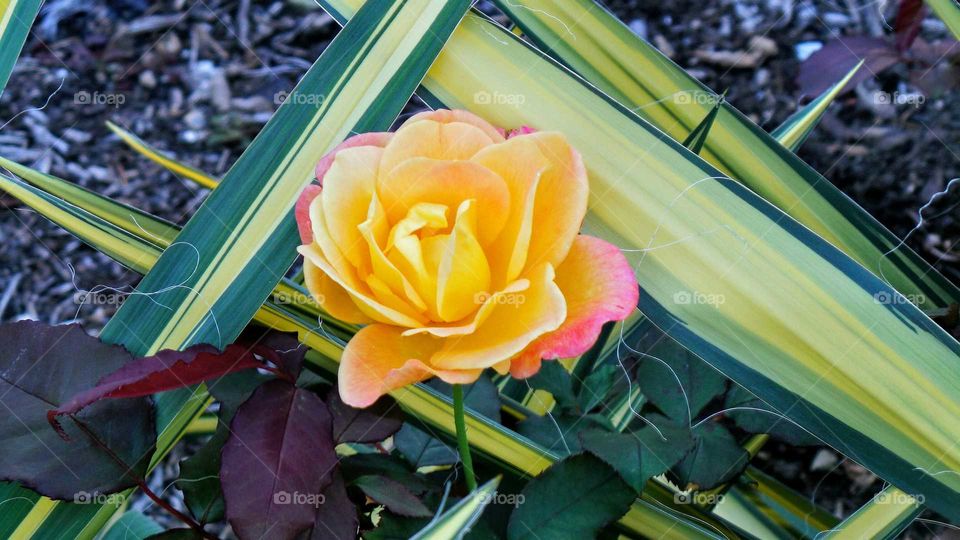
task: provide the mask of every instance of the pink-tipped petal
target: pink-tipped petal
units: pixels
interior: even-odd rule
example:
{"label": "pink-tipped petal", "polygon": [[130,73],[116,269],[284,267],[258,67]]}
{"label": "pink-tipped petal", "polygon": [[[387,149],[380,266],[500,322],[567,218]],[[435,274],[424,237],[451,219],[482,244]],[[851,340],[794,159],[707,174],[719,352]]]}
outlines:
{"label": "pink-tipped petal", "polygon": [[314,184],[310,184],[301,193],[295,205],[295,218],[302,243],[310,245],[313,241],[313,236],[312,225],[310,217],[310,206],[313,200],[321,194],[322,190],[321,186]]}
{"label": "pink-tipped petal", "polygon": [[389,132],[370,132],[356,135],[345,140],[321,158],[316,167],[315,171],[315,175],[322,185],[323,179],[332,164],[337,153],[342,150],[349,148],[360,146],[366,146],[385,147],[389,140],[393,137],[393,133]]}
{"label": "pink-tipped petal", "polygon": [[381,324],[373,324],[362,329],[351,339],[344,351],[339,368],[338,381],[339,391],[343,402],[353,407],[362,408],[371,405],[381,396],[395,389],[436,376],[451,384],[470,384],[479,377],[481,370],[443,370],[433,368],[423,360],[430,357],[440,345],[440,340],[424,335],[403,337],[399,328]]}
{"label": "pink-tipped petal", "polygon": [[515,378],[525,378],[534,374],[540,369],[541,359],[571,358],[584,353],[592,347],[606,322],[624,320],[633,312],[639,299],[639,288],[631,265],[617,247],[601,239],[580,234],[575,239],[567,256],[556,270],[556,282],[567,301],[567,317],[558,329],[538,338],[512,360],[511,373]]}

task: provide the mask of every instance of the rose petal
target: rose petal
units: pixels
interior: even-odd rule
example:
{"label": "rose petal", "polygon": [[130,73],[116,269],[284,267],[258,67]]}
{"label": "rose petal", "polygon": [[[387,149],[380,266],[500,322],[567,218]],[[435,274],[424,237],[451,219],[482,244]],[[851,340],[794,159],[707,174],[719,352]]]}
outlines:
{"label": "rose petal", "polygon": [[382,175],[378,178],[377,193],[391,223],[396,223],[405,217],[410,209],[419,203],[432,203],[444,205],[455,210],[464,200],[475,199],[477,213],[480,218],[478,238],[483,246],[489,245],[503,228],[510,211],[510,194],[504,181],[500,176],[478,164],[467,161],[442,161],[424,158],[413,158],[397,167],[388,175]]}
{"label": "rose petal", "polygon": [[400,296],[417,310],[421,312],[426,311],[427,305],[405,275],[388,259],[381,246],[386,243],[389,227],[385,214],[378,200],[374,197],[371,203],[368,218],[356,228],[365,241],[373,274],[384,281],[384,282],[395,295]]}
{"label": "rose petal", "polygon": [[512,298],[520,298],[516,294],[527,290],[530,286],[530,281],[526,279],[519,279],[510,284],[503,289],[491,295],[485,295],[479,298],[483,300],[482,304],[469,322],[459,322],[448,325],[434,325],[406,330],[403,335],[411,335],[426,333],[439,337],[446,337],[471,334],[484,322],[498,305],[510,303]]}
{"label": "rose petal", "polygon": [[363,314],[376,321],[410,328],[423,326],[427,321],[414,312],[404,312],[386,305],[374,298],[373,293],[367,284],[360,281],[353,270],[349,269],[351,273],[346,276],[340,275],[326,259],[316,244],[298,246],[298,252],[308,259],[349,294]]}
{"label": "rose petal", "polygon": [[514,280],[521,274],[526,264],[534,223],[534,214],[537,190],[542,174],[551,167],[551,162],[540,150],[539,145],[528,137],[520,137],[482,150],[470,160],[496,173],[503,178],[510,192],[510,212],[503,230],[488,250],[493,278],[493,288],[497,289]]}
{"label": "rose petal", "polygon": [[495,279],[494,288],[510,282],[525,271],[548,262],[556,267],[562,262],[580,228],[587,209],[588,187],[586,171],[578,154],[560,133],[553,132],[537,132],[532,134],[516,136],[501,144],[484,149],[471,159],[505,179],[511,192],[511,216],[496,244],[490,250]]}
{"label": "rose petal", "polygon": [[381,396],[392,390],[436,376],[451,384],[470,384],[480,376],[480,369],[458,371],[437,369],[427,364],[424,360],[432,355],[440,345],[440,341],[427,335],[402,337],[400,328],[385,325],[375,324],[362,328],[348,343],[342,356],[338,376],[338,385],[341,398],[347,405],[360,408],[370,406]]}
{"label": "rose petal", "polygon": [[305,285],[320,305],[328,314],[341,321],[353,324],[368,324],[374,321],[359,309],[345,289],[339,285],[321,270],[309,259],[305,259],[303,264]]}
{"label": "rose petal", "polygon": [[584,353],[592,347],[606,322],[623,320],[633,312],[639,299],[639,288],[630,263],[617,247],[601,239],[580,234],[574,241],[567,257],[556,270],[556,282],[567,301],[567,318],[559,328],[538,338],[513,360],[510,373],[516,378],[525,378],[537,373],[542,359],[571,358]]}
{"label": "rose petal", "polygon": [[310,184],[301,193],[295,205],[295,219],[297,224],[300,237],[303,244],[311,244],[313,241],[312,225],[309,214],[309,209],[312,202],[322,193],[322,187],[315,184]]}
{"label": "rose petal", "polygon": [[525,291],[505,300],[496,306],[476,331],[471,334],[446,338],[443,347],[431,359],[431,365],[446,369],[476,369],[489,367],[513,357],[537,338],[558,328],[566,318],[566,304],[561,291],[554,281],[554,271],[551,265],[545,264],[534,270],[527,276],[531,286]]}
{"label": "rose petal", "polygon": [[371,146],[360,146],[339,151],[325,175],[322,197],[323,212],[328,231],[333,241],[350,263],[357,268],[362,267],[370,261],[366,243],[357,227],[366,219],[376,185],[376,177],[383,149]]}
{"label": "rose petal", "polygon": [[345,149],[360,146],[370,146],[383,148],[392,138],[394,134],[390,132],[370,132],[356,135],[345,140],[321,158],[315,169],[315,175],[322,185],[327,171],[332,164],[337,153]]}
{"label": "rose petal", "polygon": [[404,123],[404,126],[423,120],[429,120],[444,124],[456,122],[470,124],[482,130],[496,143],[502,142],[504,138],[503,130],[497,128],[485,120],[474,114],[468,111],[459,109],[453,110],[440,109],[433,111],[424,111],[413,116]]}
{"label": "rose petal", "polygon": [[413,158],[425,158],[451,161],[468,159],[482,149],[495,143],[494,139],[481,129],[471,124],[461,122],[441,123],[431,120],[422,120],[404,124],[385,148],[384,155],[380,170],[381,174],[388,174],[396,167]]}
{"label": "rose petal", "polygon": [[472,199],[463,202],[458,209],[454,227],[443,243],[434,242],[427,245],[440,250],[439,254],[424,254],[429,259],[439,259],[440,263],[437,273],[437,303],[436,312],[440,320],[447,322],[459,320],[476,311],[480,305],[476,298],[490,287],[490,269],[484,252],[477,238],[478,218],[476,206]]}

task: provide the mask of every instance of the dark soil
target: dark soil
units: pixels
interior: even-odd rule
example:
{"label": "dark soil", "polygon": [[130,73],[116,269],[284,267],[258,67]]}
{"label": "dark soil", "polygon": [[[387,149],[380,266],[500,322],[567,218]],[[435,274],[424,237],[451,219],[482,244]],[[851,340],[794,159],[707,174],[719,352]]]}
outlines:
{"label": "dark soil", "polygon": [[[185,162],[214,175],[222,175],[278,107],[277,95],[290,89],[340,27],[310,0],[270,1],[226,0],[103,1],[48,0],[0,103],[0,141],[0,155],[75,182],[181,224],[202,201],[207,192],[132,153],[103,124],[110,119]],[[799,107],[797,45],[822,42],[838,35],[876,35],[887,31],[875,3],[862,1],[714,0],[709,2],[610,1],[607,5],[627,24],[716,91],[728,90],[727,99],[766,129],[773,129]],[[960,96],[956,89],[925,97],[923,104],[879,107],[864,96],[875,90],[910,90],[907,68],[898,66],[840,99],[798,154],[900,236],[916,226],[918,209],[960,173]],[[93,330],[101,327],[118,306],[107,303],[79,305],[75,293],[101,285],[126,290],[139,278],[4,195],[0,197],[0,320],[35,319],[56,322],[78,319]],[[830,459],[831,450],[798,449],[770,444],[754,463],[841,517],[847,515],[881,488],[883,482],[857,465]],[[911,235],[907,243],[953,280],[960,281],[960,224],[953,209],[960,196],[954,194],[941,198],[925,215],[929,223]],[[751,66],[732,68],[712,61],[714,51],[744,52],[759,39],[777,51]],[[921,37],[931,42],[949,37],[943,24],[929,16],[923,24]],[[906,534],[916,538],[947,534],[941,527],[917,523]],[[176,475],[173,460],[161,475],[167,479]]]}

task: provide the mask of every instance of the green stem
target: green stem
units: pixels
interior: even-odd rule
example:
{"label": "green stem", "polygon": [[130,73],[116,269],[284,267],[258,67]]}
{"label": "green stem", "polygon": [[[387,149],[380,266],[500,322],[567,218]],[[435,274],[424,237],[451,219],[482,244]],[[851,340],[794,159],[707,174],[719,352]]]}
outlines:
{"label": "green stem", "polygon": [[464,403],[463,390],[461,384],[453,384],[453,394],[454,416],[459,452],[465,473],[468,488],[471,492],[477,489],[477,484],[474,472],[466,430],[464,411]]}

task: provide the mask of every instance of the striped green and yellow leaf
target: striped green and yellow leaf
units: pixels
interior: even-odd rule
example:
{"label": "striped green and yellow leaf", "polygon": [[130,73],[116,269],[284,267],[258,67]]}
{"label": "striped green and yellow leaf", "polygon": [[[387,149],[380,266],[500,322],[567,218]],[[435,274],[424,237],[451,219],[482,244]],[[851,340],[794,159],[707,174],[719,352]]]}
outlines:
{"label": "striped green and yellow leaf", "polygon": [[857,539],[868,538],[876,540],[892,540],[918,516],[922,513],[923,507],[917,499],[903,492],[891,485],[876,494],[872,499],[835,527],[825,530],[821,538],[838,539]]}
{"label": "striped green and yellow leaf", "polygon": [[432,521],[423,529],[413,536],[410,540],[451,540],[463,538],[470,528],[479,518],[486,507],[496,494],[500,479],[499,475],[476,489]]}
{"label": "striped green and yellow leaf", "polygon": [[[814,170],[727,103],[722,108],[700,154],[707,162],[747,187],[841,250],[923,308],[941,307],[960,300],[960,290],[944,278],[865,211]],[[707,114],[717,99],[714,93],[633,32],[593,0],[497,0],[497,4],[546,52],[554,56],[635,113],[677,140],[682,140]]]}
{"label": "striped green and yellow leaf", "polygon": [[16,62],[28,36],[33,22],[42,5],[42,0],[0,0],[0,95],[2,95]]}
{"label": "striped green and yellow leaf", "polygon": [[139,153],[175,174],[193,181],[203,187],[213,189],[219,184],[219,180],[212,177],[204,172],[169,157],[160,151],[152,147],[135,135],[115,124],[108,121],[105,125],[126,144]]}
{"label": "striped green and yellow leaf", "polygon": [[960,40],[960,4],[955,0],[926,0],[927,4],[947,26],[956,38]]}
{"label": "striped green and yellow leaf", "polygon": [[[522,125],[562,131],[582,153],[591,177],[591,201],[585,229],[622,247],[631,255],[642,287],[640,310],[667,333],[778,410],[907,492],[925,494],[927,503],[945,514],[960,517],[960,476],[944,472],[960,470],[960,449],[952,443],[960,436],[960,427],[950,420],[960,413],[960,374],[956,369],[960,346],[889,285],[816,234],[685,149],[663,133],[486,18],[470,14],[451,39],[425,78],[422,93],[430,102],[473,111],[493,123],[510,128]],[[350,17],[360,0],[338,0],[325,3],[340,20]],[[952,285],[926,297],[935,304],[951,297]],[[772,155],[787,151],[777,142]],[[724,125],[719,115],[712,134]],[[577,26],[586,41],[586,27]]]}
{"label": "striped green and yellow leaf", "polygon": [[779,126],[771,132],[771,136],[791,151],[795,152],[819,122],[821,117],[828,107],[840,93],[850,80],[863,65],[862,60],[845,76],[815,99],[797,111],[789,117]]}

